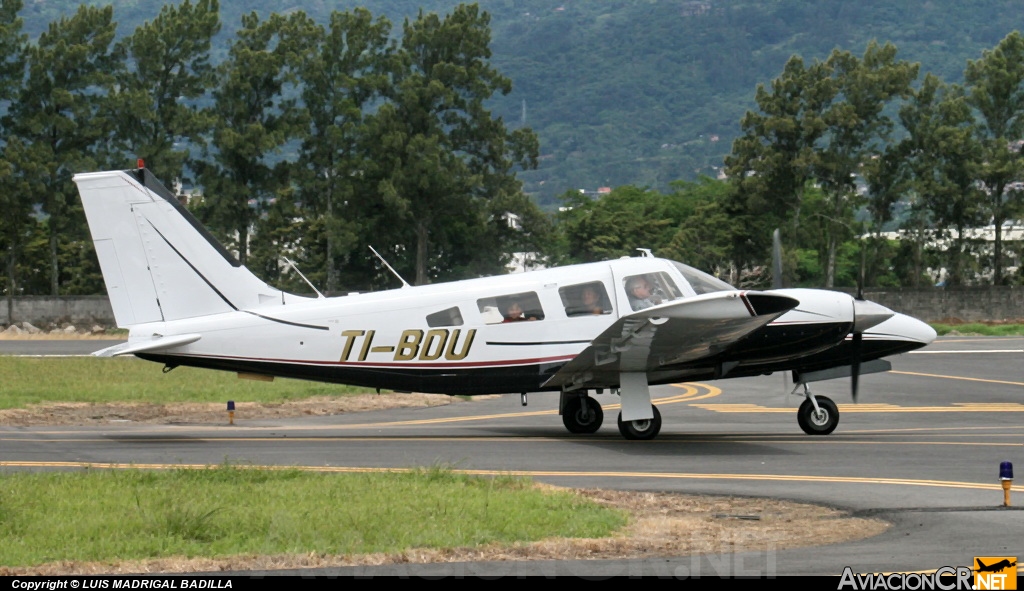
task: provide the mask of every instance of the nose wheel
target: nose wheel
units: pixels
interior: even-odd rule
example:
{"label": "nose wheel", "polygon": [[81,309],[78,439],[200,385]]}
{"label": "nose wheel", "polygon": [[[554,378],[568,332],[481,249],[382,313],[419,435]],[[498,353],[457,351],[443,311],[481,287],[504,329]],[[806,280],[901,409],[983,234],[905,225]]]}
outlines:
{"label": "nose wheel", "polygon": [[[829,398],[822,396],[815,396],[813,401],[809,396],[802,402],[798,410],[798,424],[804,432],[810,435],[826,435],[832,433],[838,425],[839,419],[839,412],[835,403]],[[815,409],[815,400],[818,404]]]}

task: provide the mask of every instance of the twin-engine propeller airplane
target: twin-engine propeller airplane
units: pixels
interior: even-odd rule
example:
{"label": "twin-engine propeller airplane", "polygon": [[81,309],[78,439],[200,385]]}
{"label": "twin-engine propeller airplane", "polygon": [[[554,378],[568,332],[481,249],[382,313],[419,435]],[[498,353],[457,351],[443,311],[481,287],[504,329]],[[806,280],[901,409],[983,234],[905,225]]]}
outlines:
{"label": "twin-engine propeller airplane", "polygon": [[645,256],[470,280],[327,298],[300,297],[270,287],[237,262],[146,168],[75,175],[118,327],[130,329],[128,342],[96,352],[95,356],[133,355],[170,366],[191,366],[238,372],[242,376],[280,376],[403,391],[465,395],[519,392],[525,405],[527,392],[559,391],[561,419],[571,433],[594,433],[603,423],[603,409],[587,392],[608,389],[620,393],[619,431],[627,439],[653,439],[661,429],[661,415],[651,401],[649,385],[792,371],[797,387],[803,385],[805,399],[798,411],[798,423],[808,434],[828,434],[835,429],[840,415],[833,401],[810,393],[807,382],[846,376],[856,376],[891,368],[882,357],[924,347],[937,335],[923,322],[840,292],[805,289],[743,291],[679,262]]}

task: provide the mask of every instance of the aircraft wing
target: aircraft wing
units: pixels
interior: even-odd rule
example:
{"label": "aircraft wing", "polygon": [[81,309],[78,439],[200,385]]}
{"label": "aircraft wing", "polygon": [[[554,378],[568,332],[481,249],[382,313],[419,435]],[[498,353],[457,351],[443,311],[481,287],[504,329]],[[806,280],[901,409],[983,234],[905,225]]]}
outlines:
{"label": "aircraft wing", "polygon": [[583,351],[564,366],[545,383],[545,387],[557,386],[571,389],[606,386],[617,383],[621,372],[657,372],[667,366],[697,360],[718,354],[799,304],[798,300],[786,296],[760,292],[729,291],[712,293],[670,302],[623,316],[603,332]]}

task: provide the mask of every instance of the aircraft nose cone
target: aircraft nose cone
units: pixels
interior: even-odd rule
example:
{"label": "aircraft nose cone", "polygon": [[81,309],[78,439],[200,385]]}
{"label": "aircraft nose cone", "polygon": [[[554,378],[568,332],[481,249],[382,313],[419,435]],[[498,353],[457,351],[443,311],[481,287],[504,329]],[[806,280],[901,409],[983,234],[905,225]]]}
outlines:
{"label": "aircraft nose cone", "polygon": [[936,332],[931,326],[915,318],[902,314],[897,313],[890,319],[877,327],[877,330],[902,340],[920,343],[923,345],[931,344],[937,336]]}
{"label": "aircraft nose cone", "polygon": [[917,339],[925,343],[930,343],[934,341],[937,336],[937,332],[929,325],[921,321],[912,318],[916,322]]}

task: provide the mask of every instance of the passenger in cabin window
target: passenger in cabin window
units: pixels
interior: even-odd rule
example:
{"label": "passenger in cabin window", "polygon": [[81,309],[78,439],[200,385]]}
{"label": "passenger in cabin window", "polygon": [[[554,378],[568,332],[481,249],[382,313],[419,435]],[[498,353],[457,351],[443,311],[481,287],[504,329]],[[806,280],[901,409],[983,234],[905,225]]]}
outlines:
{"label": "passenger in cabin window", "polygon": [[588,314],[599,315],[604,313],[604,309],[601,300],[601,296],[593,286],[585,286],[581,292],[581,309],[583,314]]}
{"label": "passenger in cabin window", "polygon": [[526,317],[520,304],[516,301],[512,301],[507,307],[504,317],[503,323],[531,320],[536,320],[535,316]]}
{"label": "passenger in cabin window", "polygon": [[650,281],[645,276],[637,276],[629,279],[627,283],[627,294],[629,298],[631,306],[634,311],[645,309],[662,303],[661,299],[653,294],[653,288]]}

